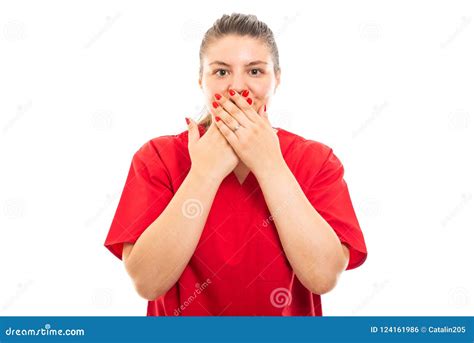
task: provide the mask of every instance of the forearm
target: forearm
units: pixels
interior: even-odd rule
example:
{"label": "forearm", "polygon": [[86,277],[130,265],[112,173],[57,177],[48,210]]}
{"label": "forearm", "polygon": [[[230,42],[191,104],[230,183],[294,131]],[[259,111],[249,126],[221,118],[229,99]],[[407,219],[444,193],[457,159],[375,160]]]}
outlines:
{"label": "forearm", "polygon": [[335,232],[325,220],[314,208],[307,198],[284,160],[272,170],[267,170],[257,178],[278,232],[284,251],[296,275],[303,285],[314,293],[321,294],[327,292],[335,286],[338,276],[346,267],[347,263],[341,243]]}
{"label": "forearm", "polygon": [[143,233],[136,242],[126,263],[128,273],[134,281],[137,291],[144,297],[150,300],[159,296],[171,288],[177,281],[184,270],[195,250],[203,229],[220,182],[207,177],[192,169],[187,176],[166,208],[161,214]]}

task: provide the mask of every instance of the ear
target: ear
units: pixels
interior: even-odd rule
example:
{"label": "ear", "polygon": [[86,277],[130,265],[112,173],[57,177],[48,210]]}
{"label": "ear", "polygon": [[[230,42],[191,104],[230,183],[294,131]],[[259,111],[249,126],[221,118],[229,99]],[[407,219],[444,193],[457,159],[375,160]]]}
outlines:
{"label": "ear", "polygon": [[202,80],[200,77],[198,80],[199,87],[202,89]]}

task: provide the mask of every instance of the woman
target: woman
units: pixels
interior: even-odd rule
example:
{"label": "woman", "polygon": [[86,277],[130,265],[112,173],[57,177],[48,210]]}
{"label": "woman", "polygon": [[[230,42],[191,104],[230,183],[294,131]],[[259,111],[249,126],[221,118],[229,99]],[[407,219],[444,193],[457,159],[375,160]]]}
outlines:
{"label": "woman", "polygon": [[147,316],[209,315],[321,316],[322,312],[320,295],[334,288],[342,271],[360,266],[367,257],[365,242],[352,206],[341,163],[328,146],[312,140],[308,140],[281,128],[272,128],[267,113],[267,105],[280,82],[280,69],[277,47],[271,30],[254,16],[235,14],[222,16],[207,32],[201,44],[199,84],[205,96],[209,112],[199,123],[187,118],[188,130],[176,135],[161,136],[148,141],[134,154],[129,174],[105,244],[110,251],[123,261],[138,293],[148,301]]}

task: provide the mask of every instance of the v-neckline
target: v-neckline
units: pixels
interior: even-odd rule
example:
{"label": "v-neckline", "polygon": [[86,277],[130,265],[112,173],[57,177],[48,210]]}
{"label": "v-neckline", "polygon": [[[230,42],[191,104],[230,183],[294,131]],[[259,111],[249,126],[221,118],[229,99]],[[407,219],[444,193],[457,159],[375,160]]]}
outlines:
{"label": "v-neckline", "polygon": [[246,175],[242,181],[242,184],[240,181],[235,172],[233,170],[231,173],[238,184],[242,187],[244,187],[244,185],[249,178],[251,173],[251,172],[249,169]]}
{"label": "v-neckline", "polygon": [[238,179],[236,174],[232,171],[229,175],[230,179],[229,180],[229,184],[232,190],[233,207],[235,211],[239,212],[243,205],[243,203],[251,197],[255,190],[258,185],[258,183],[255,178],[253,173],[250,170],[247,175],[241,184]]}

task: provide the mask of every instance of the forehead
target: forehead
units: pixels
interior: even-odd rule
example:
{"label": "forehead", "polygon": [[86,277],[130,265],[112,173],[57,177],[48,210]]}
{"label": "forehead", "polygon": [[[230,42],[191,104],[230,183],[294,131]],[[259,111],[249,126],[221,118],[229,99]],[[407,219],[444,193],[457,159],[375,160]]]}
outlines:
{"label": "forehead", "polygon": [[270,52],[268,46],[261,40],[246,36],[228,35],[211,42],[208,47],[206,53],[203,57],[205,66],[206,65],[216,60],[222,61],[232,65],[245,64],[257,60],[261,60],[271,64],[272,61]]}

